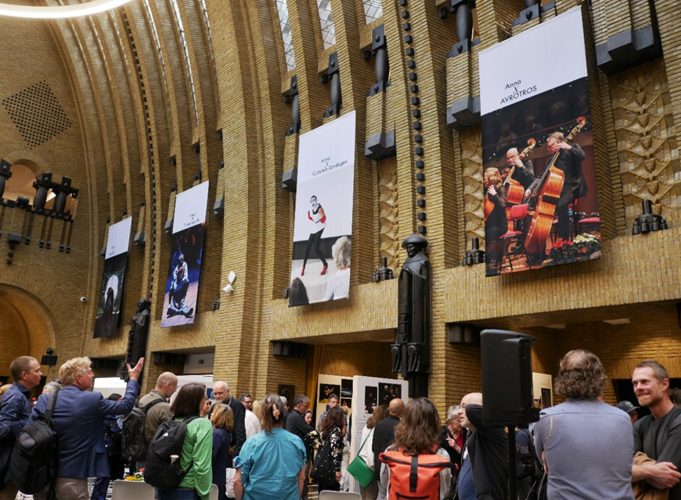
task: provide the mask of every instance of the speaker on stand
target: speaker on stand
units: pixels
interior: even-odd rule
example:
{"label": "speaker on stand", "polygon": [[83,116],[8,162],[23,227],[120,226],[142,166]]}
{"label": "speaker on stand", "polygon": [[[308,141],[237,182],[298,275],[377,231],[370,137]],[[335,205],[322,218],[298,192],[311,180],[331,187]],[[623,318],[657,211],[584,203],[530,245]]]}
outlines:
{"label": "speaker on stand", "polygon": [[480,333],[481,351],[481,362],[483,389],[483,420],[488,425],[499,425],[506,426],[508,430],[509,472],[509,500],[515,500],[517,496],[516,475],[516,456],[515,425],[539,421],[539,410],[533,407],[532,373],[531,360],[531,346],[536,341],[535,337],[513,331],[486,329]]}

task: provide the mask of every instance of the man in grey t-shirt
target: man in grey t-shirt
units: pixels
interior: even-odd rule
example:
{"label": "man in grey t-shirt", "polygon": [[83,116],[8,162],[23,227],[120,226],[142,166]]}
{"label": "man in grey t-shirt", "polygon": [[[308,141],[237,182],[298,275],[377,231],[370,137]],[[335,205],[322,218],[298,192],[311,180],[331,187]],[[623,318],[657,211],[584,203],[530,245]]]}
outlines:
{"label": "man in grey t-shirt", "polygon": [[588,351],[574,350],[567,353],[560,362],[560,369],[556,382],[556,391],[567,398],[565,402],[542,411],[535,427],[535,440],[537,453],[542,459],[548,472],[548,497],[552,500],[615,500],[632,499],[631,474],[634,446],[630,420],[624,412],[601,401],[606,375],[598,356]]}

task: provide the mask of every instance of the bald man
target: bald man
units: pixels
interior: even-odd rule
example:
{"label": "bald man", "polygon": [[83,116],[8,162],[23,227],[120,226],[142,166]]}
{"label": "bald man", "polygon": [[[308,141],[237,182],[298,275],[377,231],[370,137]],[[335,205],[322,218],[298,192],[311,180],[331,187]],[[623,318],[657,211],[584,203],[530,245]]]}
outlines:
{"label": "bald man", "polygon": [[146,413],[144,437],[147,444],[151,441],[157,429],[160,424],[173,418],[172,412],[170,410],[169,399],[176,390],[178,382],[177,376],[171,372],[163,372],[158,378],[154,389],[139,400],[139,406],[143,408]]}
{"label": "bald man", "polygon": [[394,428],[399,423],[404,407],[404,403],[400,398],[395,398],[390,401],[388,409],[389,415],[381,421],[377,423],[374,429],[374,434],[372,446],[372,450],[374,453],[374,463],[376,464],[374,468],[374,478],[378,482],[380,474],[380,463],[378,455],[385,450],[388,446],[392,444],[394,440]]}
{"label": "bald man", "polygon": [[470,431],[462,456],[462,465],[458,480],[457,489],[459,500],[497,500],[507,498],[507,476],[508,464],[507,460],[508,446],[507,438],[503,427],[494,427],[485,425],[482,419],[483,401],[483,395],[478,392],[466,394],[462,399],[460,405],[460,412],[463,426]]}

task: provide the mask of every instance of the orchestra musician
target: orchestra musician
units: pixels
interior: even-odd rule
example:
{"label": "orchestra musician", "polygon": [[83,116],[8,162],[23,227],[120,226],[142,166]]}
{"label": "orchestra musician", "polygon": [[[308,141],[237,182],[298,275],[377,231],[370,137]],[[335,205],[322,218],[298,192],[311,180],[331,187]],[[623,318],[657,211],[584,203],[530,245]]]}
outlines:
{"label": "orchestra musician", "polygon": [[506,190],[504,186],[501,174],[498,168],[494,167],[485,168],[483,180],[486,195],[486,204],[493,206],[492,210],[487,216],[485,227],[486,249],[487,269],[494,269],[499,273],[503,251],[503,243],[499,238],[507,231],[506,202]]}
{"label": "orchestra musician", "polygon": [[578,144],[568,144],[565,140],[564,134],[560,132],[553,132],[547,139],[547,150],[552,156],[559,152],[554,166],[564,172],[565,178],[559,200],[556,206],[557,226],[558,239],[565,240],[569,239],[570,235],[569,206],[573,201],[586,195],[587,189],[582,170],[582,163],[586,155]]}
{"label": "orchestra musician", "polygon": [[531,186],[535,179],[533,164],[529,158],[522,158],[516,147],[512,147],[506,151],[506,167],[504,168],[503,175],[504,180],[513,167],[515,166],[512,176],[513,179],[519,182],[527,190]]}

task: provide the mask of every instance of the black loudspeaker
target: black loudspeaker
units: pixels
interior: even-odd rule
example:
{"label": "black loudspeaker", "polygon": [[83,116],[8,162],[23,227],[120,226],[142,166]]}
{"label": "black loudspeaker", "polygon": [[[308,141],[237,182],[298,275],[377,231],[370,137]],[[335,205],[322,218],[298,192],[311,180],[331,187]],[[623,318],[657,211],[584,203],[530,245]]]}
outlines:
{"label": "black loudspeaker", "polygon": [[483,386],[483,419],[487,425],[513,425],[537,421],[539,417],[539,410],[533,407],[532,373],[531,362],[531,346],[537,339],[528,335],[511,331],[487,329],[481,332],[481,362]]}

